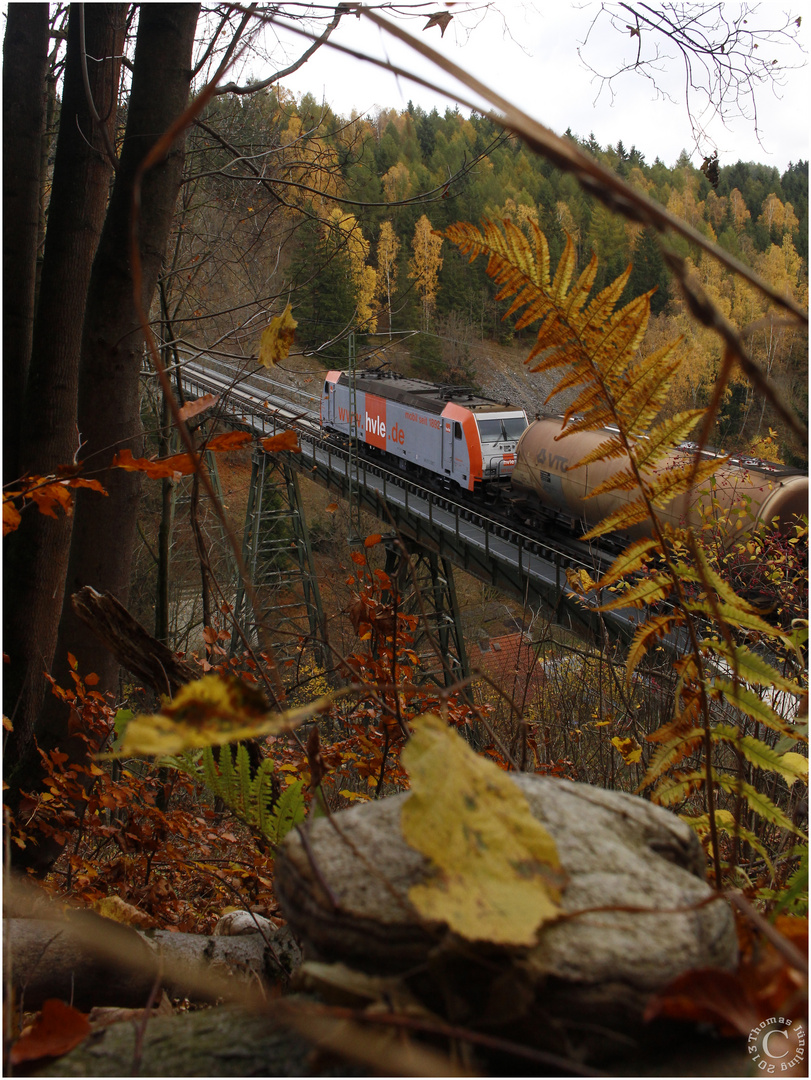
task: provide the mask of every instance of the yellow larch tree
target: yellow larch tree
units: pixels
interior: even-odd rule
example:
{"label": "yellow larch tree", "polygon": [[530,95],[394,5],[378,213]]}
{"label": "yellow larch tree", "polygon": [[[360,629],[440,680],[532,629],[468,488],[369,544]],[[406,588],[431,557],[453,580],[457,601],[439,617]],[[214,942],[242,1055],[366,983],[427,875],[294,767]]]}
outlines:
{"label": "yellow larch tree", "polygon": [[356,324],[364,330],[373,333],[377,326],[377,318],[374,308],[374,300],[377,287],[377,273],[373,267],[367,265],[370,245],[363,235],[360,225],[355,217],[336,207],[329,213],[329,226],[340,231],[348,253],[356,306]]}
{"label": "yellow larch tree", "polygon": [[376,249],[377,259],[377,281],[378,293],[381,299],[385,298],[385,306],[389,327],[389,335],[391,338],[392,326],[392,294],[396,286],[397,270],[397,260],[400,248],[400,242],[396,236],[391,222],[384,221],[381,227]]}
{"label": "yellow larch tree", "polygon": [[729,196],[731,213],[734,227],[736,232],[740,233],[751,216],[741,193],[738,188],[734,188]]}
{"label": "yellow larch tree", "polygon": [[385,198],[387,202],[395,202],[404,200],[408,197],[411,185],[411,178],[407,167],[403,162],[398,162],[389,169],[382,178],[382,184]]}
{"label": "yellow larch tree", "polygon": [[417,223],[412,243],[414,254],[409,263],[409,277],[415,281],[416,287],[422,298],[422,330],[428,330],[430,317],[435,302],[438,285],[438,275],[443,262],[440,253],[443,241],[441,236],[435,233],[426,215],[422,215]]}
{"label": "yellow larch tree", "polygon": [[758,223],[764,225],[770,230],[776,230],[780,232],[790,232],[797,227],[799,223],[791,203],[784,204],[774,193],[770,193],[763,201]]}

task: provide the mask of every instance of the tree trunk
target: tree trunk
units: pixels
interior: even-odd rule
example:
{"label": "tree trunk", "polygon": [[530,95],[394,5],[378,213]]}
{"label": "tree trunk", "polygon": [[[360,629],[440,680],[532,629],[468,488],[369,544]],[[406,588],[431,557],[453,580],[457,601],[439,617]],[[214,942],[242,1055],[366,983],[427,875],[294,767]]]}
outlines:
{"label": "tree trunk", "polygon": [[[103,124],[111,146],[117,104],[119,75],[127,8],[125,4],[86,5],[83,44],[79,5],[71,6],[61,119],[57,141],[42,274],[25,395],[12,403],[21,428],[18,465],[23,473],[46,475],[71,462],[78,445],[77,403],[83,320],[88,285],[107,206],[112,166],[104,151]],[[5,686],[5,707],[15,722],[7,751],[13,773],[31,745],[35,722],[48,688],[42,672],[51,670],[70,546],[71,520],[65,516],[50,518],[31,509],[24,513],[20,528],[8,541],[4,630],[10,659]],[[82,80],[86,50],[89,88],[101,125],[93,119]],[[33,200],[38,206],[39,186],[33,184]],[[14,275],[7,273],[6,282],[9,286]]]}
{"label": "tree trunk", "polygon": [[[188,105],[192,52],[199,5],[182,3],[141,5],[124,145],[88,289],[79,380],[78,425],[86,448],[83,458],[86,470],[98,475],[109,494],[82,491],[76,503],[67,578],[53,668],[57,683],[68,683],[67,651],[74,653],[82,676],[94,671],[100,678],[98,690],[118,692],[118,663],[72,612],[70,596],[85,584],[110,593],[127,603],[140,485],[138,474],[104,469],[117,449],[128,448],[138,457],[143,446],[139,410],[139,378],[144,346],[133,291],[130,245],[134,177],[143,158]],[[146,175],[141,189],[139,238],[142,263],[142,303],[149,310],[170,228],[182,171],[183,147],[177,142],[166,159]],[[89,753],[83,738],[67,736],[67,706],[52,696],[47,696],[37,724],[36,737],[42,749],[58,747],[79,762]],[[40,870],[57,853],[39,855]],[[36,758],[31,754],[27,766],[36,768]]]}
{"label": "tree trunk", "polygon": [[4,356],[3,459],[3,482],[8,483],[20,475],[18,455],[21,420],[20,410],[31,352],[34,314],[41,168],[41,148],[45,116],[45,82],[48,56],[49,24],[49,5],[20,3],[9,5],[3,53],[3,349]]}

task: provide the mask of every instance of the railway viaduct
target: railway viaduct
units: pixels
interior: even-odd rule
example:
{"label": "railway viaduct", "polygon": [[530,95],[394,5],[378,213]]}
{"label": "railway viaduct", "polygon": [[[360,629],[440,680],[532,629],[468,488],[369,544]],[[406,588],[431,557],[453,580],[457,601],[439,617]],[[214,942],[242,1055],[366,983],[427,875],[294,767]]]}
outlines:
{"label": "railway viaduct", "polygon": [[[435,651],[445,657],[444,681],[449,684],[461,674],[469,674],[455,597],[453,567],[459,568],[534,608],[540,604],[556,621],[581,633],[601,633],[599,619],[567,588],[566,568],[584,568],[593,576],[610,556],[551,528],[543,535],[523,533],[483,508],[473,508],[449,494],[423,487],[411,477],[358,455],[356,444],[341,444],[321,432],[318,396],[292,388],[261,373],[244,376],[235,384],[235,369],[227,362],[203,353],[182,364],[181,383],[189,399],[217,393],[221,420],[263,438],[290,428],[298,433],[301,452],[269,455],[255,451],[243,541],[243,557],[250,572],[255,574],[265,526],[263,491],[270,458],[284,477],[311,637],[323,639],[326,630],[309,544],[307,527],[298,493],[298,474],[304,474],[348,502],[351,517],[363,510],[379,519],[387,539],[387,570],[403,573],[405,553],[410,556],[412,578],[416,568],[423,571],[421,590],[430,603]],[[636,627],[635,612],[625,611],[604,618],[613,635],[629,637]],[[243,588],[237,586],[235,613],[246,630],[252,620]]]}

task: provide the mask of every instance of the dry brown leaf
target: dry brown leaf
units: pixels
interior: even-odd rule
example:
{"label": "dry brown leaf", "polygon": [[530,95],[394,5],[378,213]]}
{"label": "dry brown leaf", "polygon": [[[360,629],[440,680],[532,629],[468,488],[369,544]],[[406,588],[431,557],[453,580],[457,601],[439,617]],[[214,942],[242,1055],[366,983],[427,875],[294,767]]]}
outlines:
{"label": "dry brown leaf", "polygon": [[23,1031],[20,1037],[10,1050],[9,1061],[13,1065],[46,1057],[58,1057],[70,1051],[91,1034],[91,1028],[86,1015],[59,1000],[50,999],[44,1002],[42,1009],[33,1023]]}
{"label": "dry brown leaf", "polygon": [[211,394],[207,394],[195,400],[188,402],[178,410],[178,415],[181,420],[185,421],[201,413],[216,404],[219,400],[219,395]]}

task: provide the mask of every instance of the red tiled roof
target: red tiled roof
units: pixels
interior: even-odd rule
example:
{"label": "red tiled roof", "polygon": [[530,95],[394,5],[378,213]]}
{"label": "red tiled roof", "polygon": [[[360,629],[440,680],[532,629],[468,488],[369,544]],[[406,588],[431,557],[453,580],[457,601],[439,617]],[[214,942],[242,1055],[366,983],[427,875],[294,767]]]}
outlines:
{"label": "red tiled roof", "polygon": [[495,638],[483,639],[469,648],[469,660],[472,668],[479,668],[506,693],[519,700],[524,697],[525,687],[527,699],[543,686],[545,679],[542,662],[535,662],[535,649],[521,632]]}

